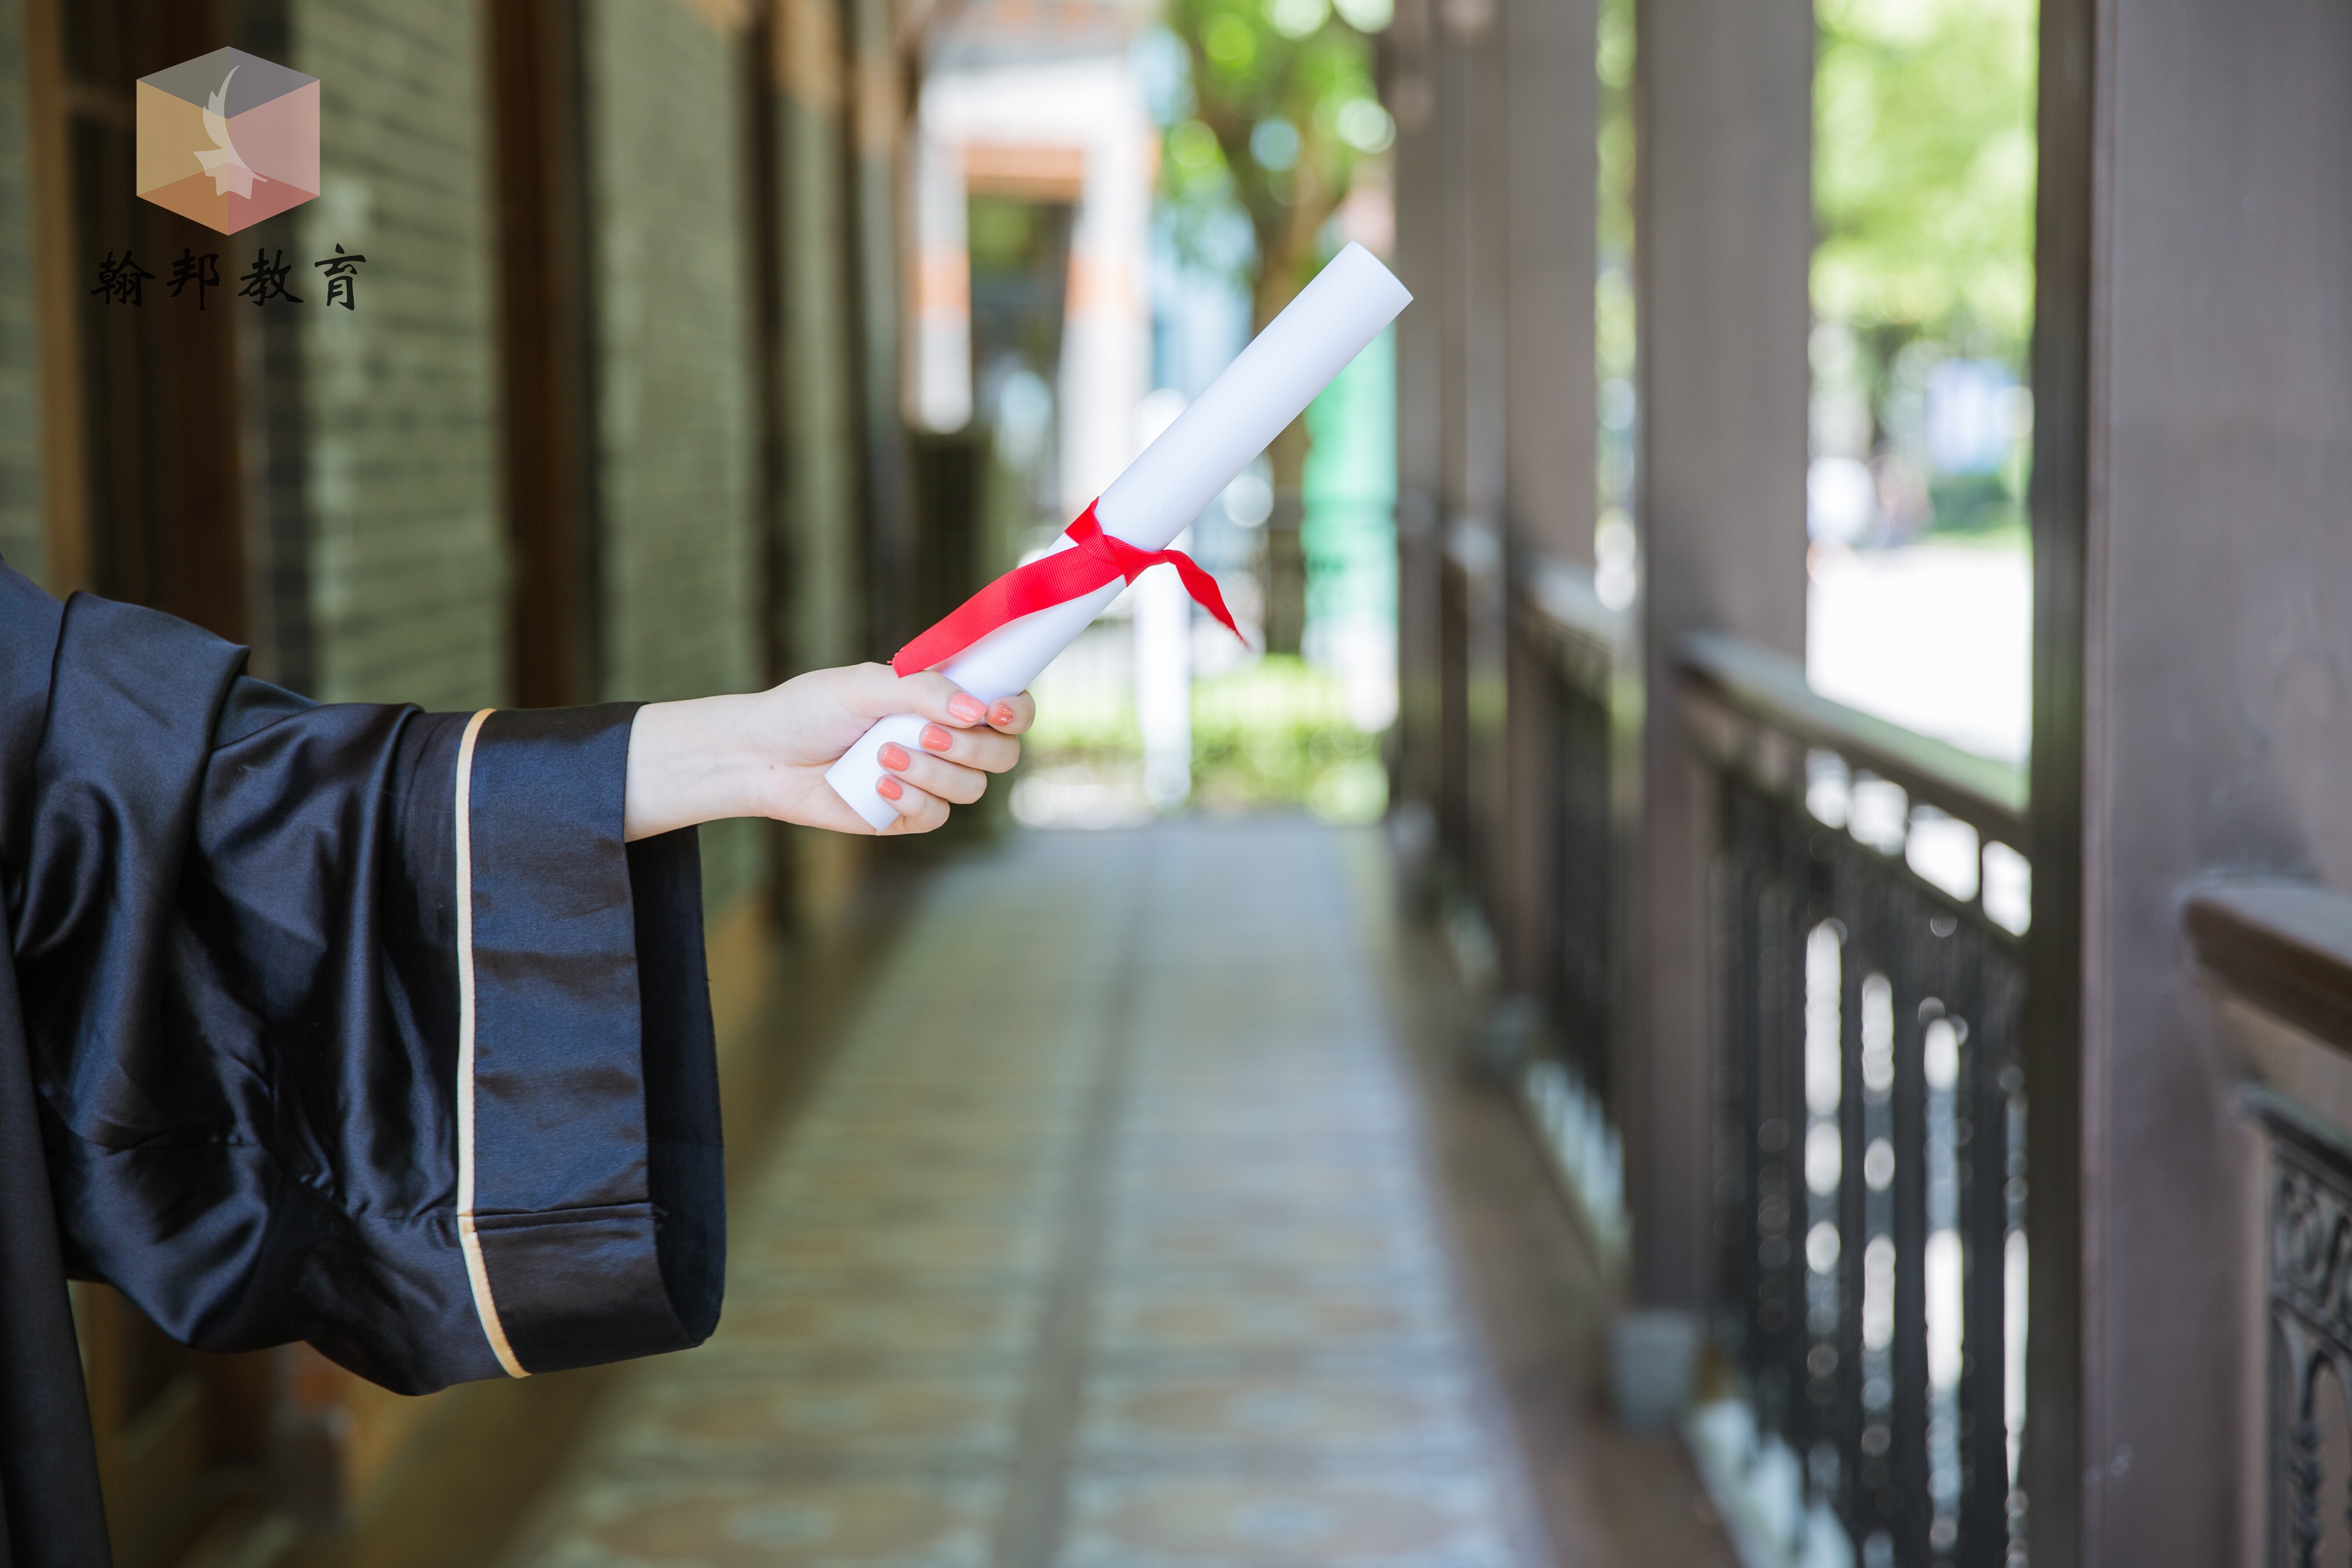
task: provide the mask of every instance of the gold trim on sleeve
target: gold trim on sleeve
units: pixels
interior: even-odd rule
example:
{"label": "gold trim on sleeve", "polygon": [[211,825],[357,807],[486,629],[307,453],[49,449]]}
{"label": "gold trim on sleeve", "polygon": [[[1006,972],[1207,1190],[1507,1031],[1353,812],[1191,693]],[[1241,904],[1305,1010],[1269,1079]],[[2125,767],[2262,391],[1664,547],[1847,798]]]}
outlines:
{"label": "gold trim on sleeve", "polygon": [[484,709],[472,715],[464,731],[457,762],[454,819],[459,1023],[457,1109],[457,1216],[462,1254],[479,1321],[498,1361],[510,1377],[529,1376],[513,1352],[499,1313],[475,1222],[476,1174],[475,1141],[476,1059],[476,982],[473,944],[470,804],[472,765],[478,734],[493,710]]}

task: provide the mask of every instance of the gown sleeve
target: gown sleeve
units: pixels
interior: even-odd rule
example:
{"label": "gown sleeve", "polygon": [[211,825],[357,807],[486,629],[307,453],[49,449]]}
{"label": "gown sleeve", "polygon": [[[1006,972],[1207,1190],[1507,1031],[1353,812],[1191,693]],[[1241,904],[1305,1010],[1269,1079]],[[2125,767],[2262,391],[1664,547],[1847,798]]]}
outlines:
{"label": "gown sleeve", "polygon": [[350,1369],[401,1393],[619,1359],[698,1344],[716,1326],[723,1262],[722,1160],[693,830],[624,844],[622,803],[633,705],[435,714],[391,705],[317,705],[243,677],[244,651],[164,615],[78,595],[62,608],[0,566],[0,660],[33,658],[16,606],[47,604],[46,708],[27,743],[22,711],[8,717],[0,847],[16,981],[68,1272],[114,1284],[172,1336],[200,1348],[236,1351],[303,1339]]}

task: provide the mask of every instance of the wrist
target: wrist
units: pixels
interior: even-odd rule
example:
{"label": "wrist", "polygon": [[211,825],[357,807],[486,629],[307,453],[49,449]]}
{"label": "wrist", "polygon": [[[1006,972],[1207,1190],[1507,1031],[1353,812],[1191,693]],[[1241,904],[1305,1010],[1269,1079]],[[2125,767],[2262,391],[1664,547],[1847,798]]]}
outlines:
{"label": "wrist", "polygon": [[632,729],[625,805],[625,836],[630,841],[725,817],[766,815],[765,766],[751,738],[745,697],[724,696],[646,705],[639,709]]}

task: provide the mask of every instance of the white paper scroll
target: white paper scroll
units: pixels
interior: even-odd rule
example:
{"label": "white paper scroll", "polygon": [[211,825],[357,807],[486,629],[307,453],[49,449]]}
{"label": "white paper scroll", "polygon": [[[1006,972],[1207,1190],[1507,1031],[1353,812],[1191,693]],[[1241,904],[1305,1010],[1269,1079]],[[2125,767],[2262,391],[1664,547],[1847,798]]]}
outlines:
{"label": "white paper scroll", "polygon": [[[1163,550],[1411,301],[1411,294],[1369,251],[1349,244],[1101,495],[1096,514],[1104,530],[1145,551]],[[987,703],[1020,692],[1114,600],[1125,584],[1116,579],[1091,594],[1013,620],[989,634],[943,666],[943,673],[961,689]],[[827,782],[863,819],[880,831],[898,814],[878,793],[880,747],[890,741],[916,752],[922,719],[901,715],[878,721],[826,773]]]}

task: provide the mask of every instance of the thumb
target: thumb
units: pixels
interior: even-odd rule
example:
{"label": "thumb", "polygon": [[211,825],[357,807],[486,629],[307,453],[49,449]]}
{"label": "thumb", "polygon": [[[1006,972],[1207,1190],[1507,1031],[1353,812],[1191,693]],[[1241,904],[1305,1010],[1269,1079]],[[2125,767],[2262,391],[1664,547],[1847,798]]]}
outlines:
{"label": "thumb", "polygon": [[900,679],[887,665],[865,664],[842,672],[847,677],[841,697],[845,707],[860,717],[874,721],[895,715],[911,714],[954,728],[970,728],[986,721],[986,705],[933,670]]}

